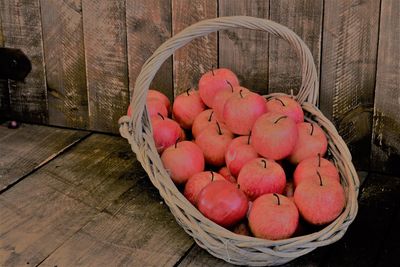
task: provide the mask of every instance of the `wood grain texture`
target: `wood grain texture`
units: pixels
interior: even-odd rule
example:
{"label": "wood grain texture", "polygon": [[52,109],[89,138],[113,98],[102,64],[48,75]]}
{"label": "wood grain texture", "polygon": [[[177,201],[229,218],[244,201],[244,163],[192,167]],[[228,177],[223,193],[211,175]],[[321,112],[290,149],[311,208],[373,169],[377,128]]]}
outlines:
{"label": "wood grain texture", "polygon": [[[8,119],[10,110],[10,102],[9,95],[8,84],[7,80],[0,79],[0,120],[3,120]],[[2,27],[2,23],[1,12],[0,15],[0,47],[4,47],[4,40]]]}
{"label": "wood grain texture", "polygon": [[379,16],[380,1],[368,0],[366,1],[325,1],[324,14],[322,60],[321,73],[321,83],[320,106],[324,114],[334,122],[340,134],[349,146],[353,156],[353,160],[357,169],[369,169],[369,159],[372,127],[372,113],[377,53]]}
{"label": "wood grain texture", "polygon": [[[309,48],[314,58],[314,62],[319,75],[320,63],[322,31],[323,4],[323,0],[284,0],[282,1],[270,1],[270,19],[283,25],[286,26],[296,33],[306,44]],[[290,94],[292,89],[294,94],[297,94],[301,85],[301,69],[299,57],[293,48],[285,41],[270,35],[269,48],[269,78],[268,82],[269,92],[281,92]]]}
{"label": "wood grain texture", "polygon": [[40,14],[40,5],[39,0],[10,0],[8,1],[0,1],[0,15],[2,18],[2,24],[5,47],[18,48],[22,50],[28,57],[32,64],[32,72],[25,78],[25,83],[19,82],[9,88],[11,115],[16,119],[37,123],[46,123],[48,118],[47,105],[47,100],[42,40],[42,32]]}
{"label": "wood grain texture", "polygon": [[[345,235],[340,241],[330,246],[329,253],[321,264],[321,266],[376,266],[379,259],[379,254],[382,252],[386,242],[395,232],[390,230],[393,225],[397,212],[400,208],[399,196],[400,192],[400,177],[396,177],[372,173],[368,177],[360,193],[359,204],[359,210],[357,216]],[[384,266],[397,266],[397,261]],[[397,255],[392,252],[389,253],[393,256]]]}
{"label": "wood grain texture", "polygon": [[[181,93],[190,87],[197,88],[200,76],[218,65],[217,52],[217,37],[215,32],[204,37],[194,40],[176,52],[173,57],[174,94],[177,95]],[[211,0],[172,0],[172,29],[174,35],[189,26],[201,20],[217,17],[217,1]]]}
{"label": "wood grain texture", "polygon": [[[232,70],[238,75],[239,80],[243,86],[257,92],[266,94],[268,85],[268,33],[258,31],[254,31],[246,29],[237,29],[219,32],[219,63],[220,67],[226,67]],[[255,0],[242,1],[240,0],[220,0],[219,5],[219,15],[224,16],[245,15],[268,19],[269,13],[269,1]]]}
{"label": "wood grain texture", "polygon": [[400,175],[400,79],[400,5],[399,1],[383,0],[382,2],[379,43],[378,59],[376,83],[374,112],[373,131],[371,159],[373,170]]}
{"label": "wood grain texture", "polygon": [[[126,6],[127,35],[128,49],[129,77],[130,84],[129,85],[130,92],[132,95],[136,79],[144,63],[162,43],[170,37],[172,32],[171,25],[172,19],[171,0],[160,1],[154,0],[146,1],[126,0]],[[172,57],[163,64],[152,82],[151,87],[158,90],[167,95],[170,100],[173,100],[172,64]]]}
{"label": "wood grain texture", "polygon": [[142,177],[129,191],[118,199],[104,212],[100,214],[51,255],[41,266],[149,266],[174,266],[177,262],[192,245],[194,241],[178,225],[155,189],[151,184],[147,177]]}
{"label": "wood grain texture", "polygon": [[53,1],[41,0],[41,11],[43,31],[43,38],[45,59],[48,96],[49,116],[49,124],[77,128],[87,128],[89,122],[85,66],[83,38],[82,11],[81,0],[57,0]]}
{"label": "wood grain texture", "polygon": [[128,78],[127,55],[126,34],[125,1],[106,1],[82,0],[83,24],[87,85],[88,89],[89,113],[89,127],[94,130],[118,133],[118,119],[125,113],[129,101]]}
{"label": "wood grain texture", "polygon": [[0,125],[0,190],[4,190],[9,186],[22,178],[27,174],[38,168],[50,160],[57,156],[59,152],[75,143],[89,134],[88,132],[55,128],[35,125],[22,124],[18,129],[9,129],[4,125]]}

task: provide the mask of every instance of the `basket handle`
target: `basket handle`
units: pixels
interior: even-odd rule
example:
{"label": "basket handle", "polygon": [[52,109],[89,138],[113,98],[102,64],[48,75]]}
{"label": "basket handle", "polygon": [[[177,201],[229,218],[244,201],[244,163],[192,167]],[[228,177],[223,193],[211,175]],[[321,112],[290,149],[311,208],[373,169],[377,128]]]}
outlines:
{"label": "basket handle", "polygon": [[[302,82],[298,95],[296,97],[301,104],[306,101],[315,105],[317,104],[319,89],[317,74],[312,55],[306,44],[301,39],[298,35],[286,27],[270,20],[246,16],[231,16],[204,20],[194,24],[186,28],[162,44],[144,64],[137,78],[131,102],[133,109],[132,116],[129,121],[131,130],[135,133],[135,141],[139,141],[141,138],[143,127],[142,123],[148,123],[147,113],[143,114],[145,106],[147,93],[151,82],[162,64],[168,58],[178,49],[198,37],[204,36],[216,31],[234,28],[243,28],[266,31],[287,41],[294,47],[300,59],[301,64]],[[126,120],[121,121],[126,122]]]}

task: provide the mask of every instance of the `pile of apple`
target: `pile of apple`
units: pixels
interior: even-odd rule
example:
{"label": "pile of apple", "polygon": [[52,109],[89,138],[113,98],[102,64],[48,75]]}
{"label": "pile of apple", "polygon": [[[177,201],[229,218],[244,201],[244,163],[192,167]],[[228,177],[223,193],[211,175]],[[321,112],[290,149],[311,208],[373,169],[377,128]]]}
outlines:
{"label": "pile of apple", "polygon": [[[299,234],[304,224],[313,225],[325,225],[336,219],[344,209],[346,200],[344,190],[340,182],[339,172],[333,163],[323,157],[327,150],[327,137],[321,128],[315,123],[305,122],[302,108],[292,96],[280,96],[267,100],[262,96],[239,85],[238,77],[230,70],[221,68],[212,70],[204,74],[199,81],[198,90],[190,89],[175,98],[172,107],[167,97],[156,90],[149,90],[147,98],[147,108],[151,118],[154,141],[164,166],[175,184],[182,190],[185,197],[206,217],[218,224],[237,233],[273,240],[283,239]],[[132,112],[129,107],[128,116]]]}

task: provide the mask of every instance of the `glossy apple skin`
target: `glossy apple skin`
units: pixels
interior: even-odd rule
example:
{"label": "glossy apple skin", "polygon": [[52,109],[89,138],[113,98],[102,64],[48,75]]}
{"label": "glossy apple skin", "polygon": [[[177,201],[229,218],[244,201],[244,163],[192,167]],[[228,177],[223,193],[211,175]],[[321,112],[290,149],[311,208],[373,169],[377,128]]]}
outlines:
{"label": "glossy apple skin", "polygon": [[267,194],[258,198],[254,201],[248,217],[250,228],[255,237],[266,239],[275,240],[286,239],[293,235],[298,225],[299,219],[299,214],[295,204],[286,197],[278,194],[280,203],[279,205],[276,197],[272,194]]}
{"label": "glossy apple skin", "polygon": [[206,105],[211,108],[215,97],[216,93],[229,87],[228,81],[234,86],[240,85],[237,77],[231,70],[224,68],[219,69],[215,69],[204,74],[202,76],[199,81],[199,93],[201,98]]}
{"label": "glossy apple skin", "polygon": [[212,109],[214,110],[215,114],[216,117],[219,122],[224,122],[223,115],[225,105],[228,99],[234,95],[234,94],[238,94],[242,89],[242,92],[246,92],[250,91],[247,88],[239,86],[234,86],[232,88],[230,87],[226,88],[228,89],[221,90],[216,94],[213,102]]}
{"label": "glossy apple skin", "polygon": [[263,158],[257,158],[251,160],[244,165],[241,170],[238,176],[237,182],[240,186],[240,188],[247,196],[251,200],[256,200],[259,196],[270,193],[277,193],[282,194],[286,184],[286,178],[285,173],[283,169],[279,164],[272,160],[268,160]]}
{"label": "glossy apple skin", "polygon": [[195,143],[188,141],[183,141],[166,148],[162,154],[161,159],[165,168],[169,173],[174,183],[179,184],[185,183],[191,176],[204,170],[205,163],[203,154],[201,150]]}
{"label": "glossy apple skin", "polygon": [[289,157],[289,161],[293,164],[297,164],[303,160],[310,157],[314,156],[318,156],[319,153],[322,157],[326,153],[327,149],[328,141],[327,143],[327,138],[324,132],[317,124],[313,123],[313,131],[312,128],[311,123],[306,122],[302,122],[297,124],[298,134],[298,139],[294,148],[290,156]]}
{"label": "glossy apple skin", "polygon": [[151,89],[148,91],[147,100],[151,99],[155,99],[160,101],[164,104],[168,111],[169,113],[171,105],[170,101],[167,96],[160,92],[156,90],[152,89]]}
{"label": "glossy apple skin", "polygon": [[226,151],[225,156],[225,161],[228,168],[231,174],[235,177],[237,177],[240,171],[244,164],[245,164],[251,160],[257,158],[259,154],[255,150],[253,146],[249,142],[249,136],[239,136],[232,140],[229,144]]}
{"label": "glossy apple skin", "polygon": [[331,222],[337,218],[341,213],[345,206],[346,199],[344,190],[340,183],[332,179],[329,179],[322,177],[322,187],[320,181],[310,180],[303,181],[295,188],[294,199],[295,203],[302,217],[308,222],[315,225],[323,225]]}
{"label": "glossy apple skin", "polygon": [[217,120],[216,119],[214,111],[212,109],[208,109],[203,111],[195,117],[195,118],[192,125],[192,135],[196,138],[200,133],[203,130],[208,126],[212,124],[215,124]]}
{"label": "glossy apple skin", "polygon": [[218,224],[224,227],[229,227],[234,225],[244,218],[248,209],[248,201],[244,193],[233,184],[226,181],[213,181],[202,189],[198,196],[198,208],[203,215]]}
{"label": "glossy apple skin", "polygon": [[209,126],[201,132],[195,140],[195,143],[200,147],[203,152],[205,159],[206,163],[215,166],[220,166],[224,165],[225,161],[225,152],[228,145],[233,138],[233,134],[222,124],[220,124],[221,134],[219,132],[217,124],[216,123]]}
{"label": "glossy apple skin", "polygon": [[206,109],[206,107],[202,101],[199,95],[198,91],[192,90],[183,93],[176,97],[173,103],[173,118],[179,123],[182,128],[187,129],[191,129],[194,120],[200,113]]}
{"label": "glossy apple skin", "polygon": [[232,183],[236,184],[236,179],[230,172],[228,168],[228,167],[225,166],[223,167],[217,172],[225,178],[225,180],[226,180]]}
{"label": "glossy apple skin", "polygon": [[219,174],[214,172],[212,174],[209,170],[204,172],[200,172],[195,174],[190,177],[185,185],[184,192],[184,196],[195,206],[197,206],[197,201],[198,195],[203,188],[207,185],[213,181],[224,180],[225,180],[223,176]]}
{"label": "glossy apple skin", "polygon": [[295,147],[298,137],[298,130],[295,122],[291,118],[287,117],[283,118],[278,121],[276,121],[284,115],[278,113],[268,112],[257,119],[252,129],[251,142],[257,153],[266,158],[276,160],[280,160],[290,155]]}
{"label": "glossy apple skin", "polygon": [[340,178],[338,170],[333,163],[328,160],[321,157],[320,160],[318,156],[313,156],[303,160],[297,165],[293,176],[294,180],[294,188],[303,181],[310,179],[318,180],[319,178],[317,174],[317,170],[321,176],[327,178],[331,178],[339,182],[340,182]]}
{"label": "glossy apple skin", "polygon": [[164,104],[159,100],[155,99],[148,99],[146,103],[148,111],[150,118],[155,117],[157,117],[159,113],[160,114],[166,118],[168,117],[168,111]]}
{"label": "glossy apple skin", "polygon": [[[289,96],[278,96],[280,97],[275,97],[267,101],[266,105],[267,107],[267,111],[270,112],[280,113],[281,114],[286,115],[291,118],[297,123],[303,122],[304,120],[304,113],[300,104],[295,100]],[[284,105],[283,106],[281,102],[279,101],[282,101]]]}
{"label": "glossy apple skin", "polygon": [[223,118],[224,122],[229,130],[236,134],[243,135],[249,135],[256,120],[267,111],[265,103],[265,99],[260,95],[249,91],[242,91],[242,94],[234,93],[226,102],[224,106],[223,114]]}
{"label": "glossy apple skin", "polygon": [[174,145],[177,139],[181,138],[182,134],[182,130],[178,123],[168,118],[161,119],[160,117],[153,117],[151,121],[153,130],[153,136],[156,148],[159,154],[160,154],[167,148],[172,145]]}

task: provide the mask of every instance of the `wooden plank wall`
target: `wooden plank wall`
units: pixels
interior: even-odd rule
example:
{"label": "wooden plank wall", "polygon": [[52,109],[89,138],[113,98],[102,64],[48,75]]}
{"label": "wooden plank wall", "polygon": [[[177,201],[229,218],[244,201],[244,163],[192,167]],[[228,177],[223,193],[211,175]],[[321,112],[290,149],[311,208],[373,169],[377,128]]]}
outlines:
{"label": "wooden plank wall", "polygon": [[[194,0],[152,0],[148,1],[130,0],[121,0],[108,3],[92,0],[32,0],[0,0],[0,46],[21,48],[33,61],[33,70],[24,83],[3,81],[0,85],[1,118],[10,117],[24,121],[107,132],[118,133],[117,119],[126,111],[136,78],[144,62],[161,43],[187,26],[202,19],[233,15],[247,15],[271,19],[289,27],[301,37],[310,48],[320,77],[320,108],[335,124],[350,148],[357,168],[367,170],[373,168],[391,173],[399,171],[394,167],[400,160],[399,123],[399,65],[399,36],[398,2],[393,0],[337,1],[315,0]],[[196,87],[199,77],[214,66],[228,67],[235,71],[243,85],[261,93],[298,91],[301,78],[297,55],[288,44],[265,33],[238,29],[220,32],[194,41],[179,50],[164,63],[151,86],[163,92],[171,99],[189,87]]]}

